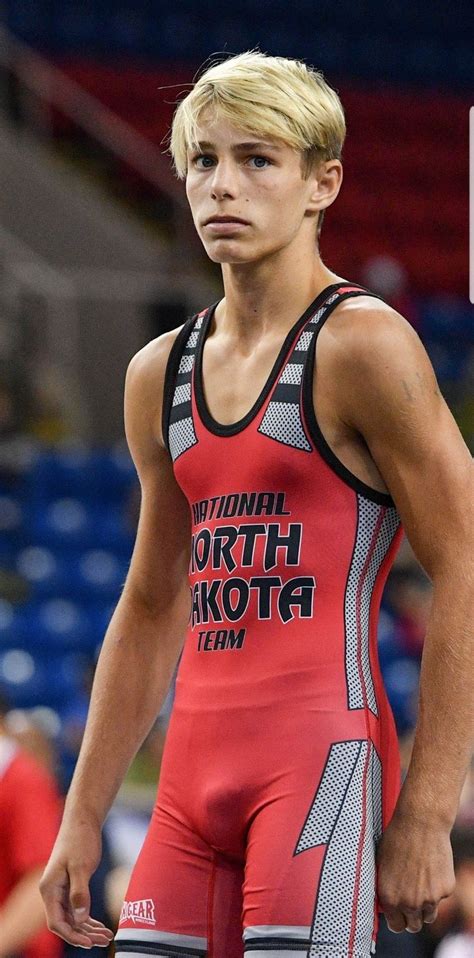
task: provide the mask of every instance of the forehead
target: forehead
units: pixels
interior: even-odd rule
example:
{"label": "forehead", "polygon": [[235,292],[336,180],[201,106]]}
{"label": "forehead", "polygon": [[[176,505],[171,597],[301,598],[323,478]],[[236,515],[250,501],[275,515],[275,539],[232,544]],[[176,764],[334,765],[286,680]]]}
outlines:
{"label": "forehead", "polygon": [[[245,129],[222,117],[217,116],[213,118],[206,114],[200,116],[196,131],[197,143],[201,148],[214,149],[230,148],[234,150],[254,148],[262,148],[271,149],[277,152],[293,152],[292,148],[282,140],[262,131]],[[187,148],[192,150],[192,145]]]}

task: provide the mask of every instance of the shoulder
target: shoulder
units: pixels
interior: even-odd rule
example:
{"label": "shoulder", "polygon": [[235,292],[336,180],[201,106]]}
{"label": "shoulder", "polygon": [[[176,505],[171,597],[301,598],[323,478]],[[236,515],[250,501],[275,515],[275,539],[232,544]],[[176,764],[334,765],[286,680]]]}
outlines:
{"label": "shoulder", "polygon": [[326,329],[326,335],[330,340],[336,354],[363,357],[368,351],[370,363],[370,351],[374,348],[378,351],[388,351],[397,346],[421,344],[418,335],[406,318],[387,303],[369,295],[360,295],[345,300],[337,306]]}
{"label": "shoulder", "polygon": [[321,331],[322,347],[326,379],[332,383],[333,398],[342,419],[359,429],[362,422],[375,417],[379,419],[384,410],[395,409],[400,413],[404,407],[418,401],[428,409],[435,398],[441,398],[431,362],[417,333],[406,318],[386,303],[373,297],[361,295],[344,301],[339,305]]}
{"label": "shoulder", "polygon": [[168,359],[174,344],[186,324],[182,325],[164,333],[150,341],[137,352],[130,360],[127,371],[127,378],[132,377],[143,385],[152,380],[156,388],[157,381],[164,381]]}
{"label": "shoulder", "polygon": [[165,378],[169,359],[174,346],[185,328],[189,326],[191,317],[182,325],[164,333],[149,342],[132,357],[127,368],[125,384],[125,402],[126,412],[134,407],[138,408],[142,416],[146,410],[146,418],[152,425],[152,429],[160,445],[164,445],[162,436],[161,421],[164,397]]}

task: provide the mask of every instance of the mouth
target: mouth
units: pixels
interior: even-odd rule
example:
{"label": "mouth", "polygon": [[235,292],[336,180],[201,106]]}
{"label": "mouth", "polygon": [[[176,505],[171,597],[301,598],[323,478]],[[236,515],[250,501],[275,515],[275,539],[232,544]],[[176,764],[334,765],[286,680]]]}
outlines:
{"label": "mouth", "polygon": [[211,217],[205,221],[204,225],[225,224],[230,224],[251,225],[246,221],[238,217],[222,216],[215,216]]}

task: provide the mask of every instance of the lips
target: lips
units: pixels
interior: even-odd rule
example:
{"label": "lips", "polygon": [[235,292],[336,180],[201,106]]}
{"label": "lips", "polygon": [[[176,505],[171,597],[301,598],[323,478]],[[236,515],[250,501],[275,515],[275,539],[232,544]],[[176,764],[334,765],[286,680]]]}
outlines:
{"label": "lips", "polygon": [[204,226],[214,222],[219,223],[240,223],[245,225],[249,225],[248,221],[237,217],[225,216],[213,216],[206,220]]}

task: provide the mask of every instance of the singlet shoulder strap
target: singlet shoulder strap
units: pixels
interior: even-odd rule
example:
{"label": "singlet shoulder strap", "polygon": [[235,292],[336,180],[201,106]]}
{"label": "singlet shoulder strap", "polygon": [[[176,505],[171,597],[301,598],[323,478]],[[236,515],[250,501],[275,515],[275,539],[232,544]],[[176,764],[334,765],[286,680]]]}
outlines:
{"label": "singlet shoulder strap", "polygon": [[308,452],[312,452],[312,446],[307,435],[301,412],[302,402],[302,387],[307,359],[310,348],[320,328],[334,309],[345,299],[359,295],[377,295],[356,284],[342,282],[329,291],[324,301],[316,307],[301,329],[282,368],[261,422],[258,431],[280,442]]}
{"label": "singlet shoulder strap", "polygon": [[315,348],[317,337],[324,324],[335,308],[346,299],[362,295],[374,297],[385,302],[381,296],[364,287],[350,283],[341,283],[311,315],[300,332],[282,369],[257,431],[281,443],[311,454],[315,446],[326,461],[343,479],[363,494],[385,505],[393,505],[391,496],[372,489],[352,475],[336,457],[326,442],[318,426],[313,406],[312,385]]}
{"label": "singlet shoulder strap", "polygon": [[199,333],[207,308],[188,318],[178,334],[171,348],[167,362],[164,379],[162,413],[162,432],[165,445],[174,461],[179,455],[196,442],[192,413],[191,392],[192,371],[194,364]]}
{"label": "singlet shoulder strap", "polygon": [[357,287],[351,292],[346,291],[324,314],[316,327],[314,335],[309,345],[302,383],[302,402],[306,426],[313,444],[323,458],[333,471],[363,499],[384,507],[390,509],[394,516],[397,514],[395,504],[391,495],[373,488],[353,474],[336,455],[327,442],[320,428],[317,418],[313,400],[313,381],[315,372],[316,348],[318,335],[333,310],[342,300],[353,296],[364,295],[376,298],[386,303],[383,297],[364,287]]}

